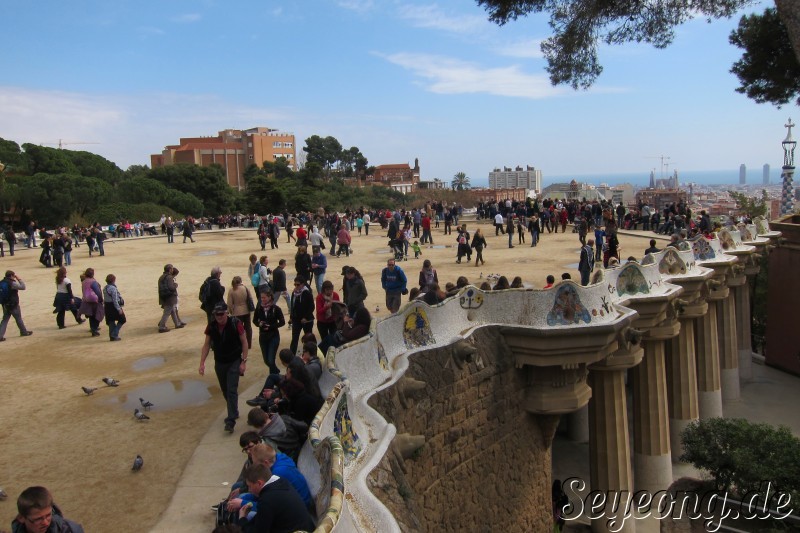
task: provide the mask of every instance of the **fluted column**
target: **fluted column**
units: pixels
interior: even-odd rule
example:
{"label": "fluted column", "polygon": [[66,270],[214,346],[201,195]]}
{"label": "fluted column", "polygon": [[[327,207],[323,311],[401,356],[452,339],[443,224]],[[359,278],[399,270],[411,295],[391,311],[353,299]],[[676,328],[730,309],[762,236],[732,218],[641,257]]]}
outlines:
{"label": "fluted column", "polygon": [[740,395],[739,370],[738,366],[739,358],[737,338],[735,302],[735,291],[731,291],[728,296],[717,303],[720,356],[720,372],[722,396],[722,400],[732,400],[739,399]]}
{"label": "fluted column", "polygon": [[720,379],[719,339],[716,304],[712,303],[708,307],[707,313],[694,321],[696,335],[695,339],[696,349],[699,415],[702,420],[723,416],[722,405],[722,397]]}
{"label": "fluted column", "polygon": [[691,422],[698,419],[698,400],[694,334],[694,329],[691,318],[682,316],[680,333],[667,344],[667,382],[669,417],[670,445],[673,460],[677,462],[682,453],[681,434],[685,427]]}
{"label": "fluted column", "polygon": [[652,494],[669,487],[672,482],[672,472],[666,375],[665,350],[665,340],[653,340],[647,339],[644,343],[644,356],[642,362],[633,369],[634,415],[633,419],[634,435],[634,459],[635,491],[645,490]]}
{"label": "fluted column", "polygon": [[[625,385],[625,369],[602,369],[590,371],[589,381],[592,391],[592,397],[589,403],[590,451],[590,474],[592,490],[611,491],[633,491]],[[605,510],[604,517],[592,521],[592,531],[605,533],[613,529],[608,525],[612,512],[609,505]],[[620,531],[629,532],[636,531],[632,520],[627,520]]]}
{"label": "fluted column", "polygon": [[752,379],[752,353],[751,330],[750,295],[750,286],[748,282],[743,285],[735,288],[734,292],[735,298],[735,306],[737,333],[739,378],[742,383]]}

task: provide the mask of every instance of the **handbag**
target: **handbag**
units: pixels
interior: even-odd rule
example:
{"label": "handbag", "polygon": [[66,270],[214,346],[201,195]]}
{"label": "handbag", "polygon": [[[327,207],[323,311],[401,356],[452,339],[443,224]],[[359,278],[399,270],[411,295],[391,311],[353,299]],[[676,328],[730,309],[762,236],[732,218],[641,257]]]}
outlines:
{"label": "handbag", "polygon": [[260,275],[260,267],[252,274],[251,279],[251,283],[254,287],[258,287],[260,283],[261,278]]}
{"label": "handbag", "polygon": [[255,311],[255,305],[251,295],[248,289],[246,288],[245,288],[247,296],[246,300],[247,302],[248,311],[251,312]]}

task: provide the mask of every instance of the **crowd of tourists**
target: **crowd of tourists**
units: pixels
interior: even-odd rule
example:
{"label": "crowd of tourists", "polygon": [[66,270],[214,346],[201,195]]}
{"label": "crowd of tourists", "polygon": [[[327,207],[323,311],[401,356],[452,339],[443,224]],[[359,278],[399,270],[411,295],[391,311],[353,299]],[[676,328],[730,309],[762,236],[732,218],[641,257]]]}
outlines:
{"label": "crowd of tourists", "polygon": [[[245,402],[253,408],[247,413],[248,430],[240,435],[239,444],[248,457],[229,497],[217,506],[219,527],[240,527],[245,531],[313,529],[316,512],[307,484],[295,465],[313,418],[324,402],[319,384],[327,351],[369,335],[373,317],[365,305],[368,286],[351,257],[358,249],[352,237],[379,231],[393,252],[379,276],[388,312],[398,312],[404,298],[436,305],[455,295],[471,283],[466,276],[444,282],[429,258],[423,258],[423,245],[433,245],[435,239],[451,239],[455,262],[483,265],[487,240],[480,227],[471,232],[464,220],[462,206],[433,203],[407,210],[354,210],[343,213],[284,213],[262,216],[231,216],[208,220],[187,219],[175,222],[166,216],[156,225],[123,221],[106,230],[99,226],[45,229],[31,222],[25,232],[24,246],[41,248],[40,263],[56,269],[54,307],[57,328],[63,329],[68,312],[79,325],[88,320],[90,335],[101,336],[101,322],[106,323],[109,341],[118,341],[126,320],[124,299],[113,274],[108,274],[102,287],[91,267],[80,274],[80,290],[68,277],[72,251],[84,244],[89,254],[105,255],[103,244],[108,232],[121,238],[160,234],[171,243],[176,232],[193,242],[193,231],[213,224],[253,228],[263,255],[250,255],[245,278],[237,274],[224,281],[221,267],[212,267],[199,292],[200,306],[207,315],[198,373],[205,375],[207,358],[213,352],[214,373],[226,402],[225,432],[233,433],[238,419],[238,388],[255,341],[267,370],[260,394]],[[710,234],[714,229],[705,211],[695,219],[682,203],[653,214],[647,205],[631,210],[597,201],[566,202],[546,199],[479,204],[478,215],[495,223],[495,236],[508,235],[508,248],[528,243],[534,248],[543,236],[570,228],[582,245],[578,269],[584,286],[598,262],[611,269],[620,264],[619,229],[638,227],[672,235],[669,246],[681,247],[681,243],[696,233]],[[178,313],[178,267],[167,263],[157,281],[158,297],[162,312],[156,331],[164,333],[187,326]],[[13,316],[22,337],[31,335],[22,318],[19,293],[27,288],[22,278],[10,269],[0,283],[3,312],[0,341],[5,341],[6,326]],[[46,489],[36,488],[34,496],[20,496],[18,523],[28,520],[63,520]],[[472,283],[484,290],[533,288],[518,276],[509,281],[507,277],[481,274]],[[273,251],[288,243],[287,255],[272,266],[266,253],[267,242]],[[334,277],[328,273],[330,259],[349,258]],[[407,272],[407,261],[411,257],[423,260],[418,273]],[[4,235],[12,254],[17,235],[8,230]],[[290,347],[279,351],[285,326]],[[553,287],[555,276],[548,274],[543,288]],[[645,253],[659,252],[654,239]],[[567,272],[560,279],[572,279]]]}

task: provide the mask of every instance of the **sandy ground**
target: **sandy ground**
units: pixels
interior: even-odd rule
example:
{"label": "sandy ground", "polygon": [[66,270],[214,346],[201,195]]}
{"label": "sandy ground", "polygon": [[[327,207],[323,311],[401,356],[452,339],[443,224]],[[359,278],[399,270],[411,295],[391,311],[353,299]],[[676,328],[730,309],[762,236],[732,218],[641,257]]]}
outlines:
{"label": "sandy ground", "polygon": [[[122,342],[110,343],[104,324],[101,337],[91,338],[86,324],[79,327],[68,313],[66,330],[58,330],[52,310],[55,269],[46,269],[38,263],[38,250],[19,249],[14,257],[0,258],[0,270],[13,270],[24,279],[29,289],[20,293],[23,318],[35,335],[21,339],[12,320],[0,349],[0,483],[10,497],[0,504],[0,530],[5,530],[16,514],[15,498],[27,485],[47,485],[68,517],[82,523],[88,531],[146,532],[151,529],[170,502],[170,496],[192,452],[206,431],[223,431],[211,423],[225,407],[212,371],[200,378],[197,371],[205,317],[197,299],[198,288],[213,266],[221,265],[226,286],[234,275],[246,276],[249,253],[261,254],[254,231],[197,232],[195,244],[167,243],[165,237],[107,241],[105,257],[89,258],[85,244],[74,250],[68,277],[79,286],[79,274],[88,267],[94,268],[99,282],[112,272],[126,303],[128,322],[121,331]],[[546,275],[570,271],[574,279],[580,279],[576,268],[580,245],[575,233],[545,234],[536,249],[524,244],[509,250],[506,236],[495,237],[492,226],[481,224],[490,246],[483,252],[487,265],[455,264],[455,234],[444,236],[439,228],[432,232],[436,248],[423,248],[423,258],[432,259],[442,285],[463,275],[477,286],[489,274],[520,275],[528,287],[542,287]],[[355,265],[366,278],[369,294],[366,307],[378,317],[387,316],[379,275],[389,256],[386,235],[373,225],[370,237],[353,234],[354,256],[329,259],[329,278],[340,288],[342,265]],[[168,261],[179,268],[180,314],[189,327],[159,335],[156,326],[162,312],[157,303],[156,281]],[[239,390],[263,379],[266,370],[257,347]],[[651,234],[621,237],[621,256],[641,255]],[[273,268],[279,258],[287,258],[290,281],[293,276],[293,246],[280,242],[280,249],[265,251]],[[137,422],[132,414],[140,396],[155,403],[149,422]],[[423,260],[416,260],[399,263],[414,286]],[[145,466],[138,474],[130,471],[136,454],[144,456]],[[118,388],[105,387],[100,378],[111,376],[122,382]],[[91,397],[83,394],[80,386],[100,387]],[[281,347],[287,347],[290,335],[284,330]],[[246,429],[241,421],[235,435]],[[478,223],[469,222],[471,232]]]}

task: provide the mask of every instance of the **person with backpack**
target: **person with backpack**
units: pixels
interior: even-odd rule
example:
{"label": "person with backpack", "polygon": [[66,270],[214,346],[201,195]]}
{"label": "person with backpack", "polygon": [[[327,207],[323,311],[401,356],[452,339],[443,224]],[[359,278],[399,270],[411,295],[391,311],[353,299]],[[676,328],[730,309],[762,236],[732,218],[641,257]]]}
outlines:
{"label": "person with backpack", "polygon": [[18,291],[27,289],[24,281],[12,271],[10,270],[5,272],[5,277],[0,282],[0,304],[2,304],[3,314],[2,320],[0,323],[0,342],[5,341],[5,333],[9,320],[13,316],[20,331],[20,336],[30,336],[33,332],[25,327],[20,310]]}
{"label": "person with backpack", "polygon": [[243,324],[237,318],[228,315],[228,306],[223,302],[218,302],[212,310],[213,320],[208,323],[205,330],[205,340],[201,350],[201,359],[199,367],[199,373],[202,377],[205,373],[205,362],[211,349],[214,351],[214,368],[219,384],[227,405],[227,414],[224,424],[224,430],[229,433],[233,432],[239,414],[238,409],[238,393],[239,377],[245,374],[248,351],[246,333]]}
{"label": "person with backpack", "polygon": [[201,286],[199,294],[199,299],[201,303],[201,309],[205,311],[207,316],[207,322],[211,322],[213,317],[213,310],[217,304],[224,301],[225,288],[221,284],[220,279],[222,272],[221,267],[216,266],[211,269],[210,276],[205,280]]}
{"label": "person with backpack", "polygon": [[158,284],[158,293],[159,303],[163,309],[163,313],[161,319],[158,324],[158,332],[161,333],[170,331],[166,325],[167,319],[171,316],[176,329],[183,328],[186,324],[179,319],[177,314],[178,292],[178,286],[174,279],[174,269],[172,264],[165,265],[163,274],[159,277]]}

